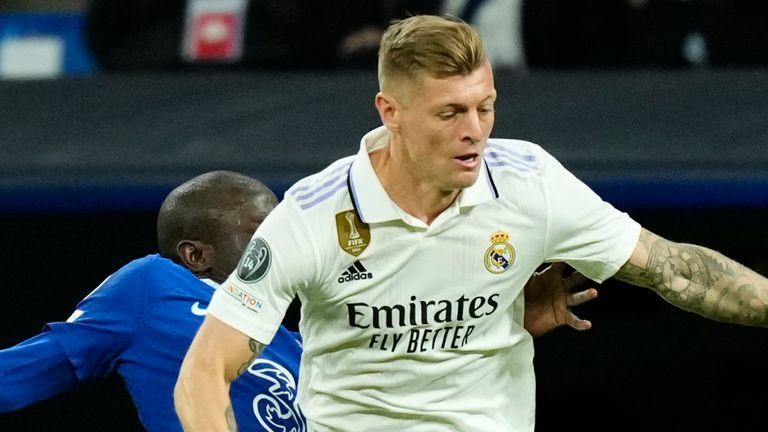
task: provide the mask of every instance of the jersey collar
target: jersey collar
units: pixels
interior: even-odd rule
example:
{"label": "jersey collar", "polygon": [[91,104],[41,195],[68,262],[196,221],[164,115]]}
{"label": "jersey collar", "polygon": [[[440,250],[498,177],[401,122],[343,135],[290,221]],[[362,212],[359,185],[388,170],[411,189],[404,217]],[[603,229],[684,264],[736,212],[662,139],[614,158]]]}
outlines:
{"label": "jersey collar", "polygon": [[[405,220],[407,216],[388,196],[374,170],[368,153],[382,148],[388,145],[388,131],[384,125],[369,132],[362,138],[359,150],[350,168],[348,183],[351,198],[354,206],[361,220],[366,223],[379,223],[401,219]],[[458,197],[456,204],[461,208],[473,206],[498,198],[498,192],[484,159],[483,159],[478,180],[471,186],[463,190]]]}

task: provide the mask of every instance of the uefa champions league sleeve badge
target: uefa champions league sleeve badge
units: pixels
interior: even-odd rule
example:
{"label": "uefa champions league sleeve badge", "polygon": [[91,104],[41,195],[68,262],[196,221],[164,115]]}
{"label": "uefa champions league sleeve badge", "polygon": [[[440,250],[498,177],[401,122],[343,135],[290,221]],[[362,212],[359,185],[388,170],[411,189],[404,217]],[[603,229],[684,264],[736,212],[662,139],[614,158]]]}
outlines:
{"label": "uefa champions league sleeve badge", "polygon": [[492,244],[486,251],[484,257],[484,265],[488,271],[495,274],[499,274],[507,270],[514,262],[516,257],[516,253],[513,247],[508,243],[509,235],[503,231],[499,230],[490,236],[490,240]]}
{"label": "uefa champions league sleeve badge", "polygon": [[237,276],[240,280],[247,283],[251,283],[259,281],[265,276],[271,265],[271,252],[269,247],[265,240],[259,237],[255,237],[250,242],[238,265]]}

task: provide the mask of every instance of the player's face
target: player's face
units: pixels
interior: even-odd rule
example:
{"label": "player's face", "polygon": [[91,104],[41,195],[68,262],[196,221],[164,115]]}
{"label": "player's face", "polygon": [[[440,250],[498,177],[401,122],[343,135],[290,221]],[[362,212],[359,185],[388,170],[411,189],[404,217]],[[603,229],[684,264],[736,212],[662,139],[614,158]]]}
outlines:
{"label": "player's face", "polygon": [[443,191],[450,192],[470,186],[477,180],[484,149],[494,123],[494,106],[496,94],[491,66],[487,63],[469,75],[438,78],[423,75],[404,105],[400,120],[400,133],[404,142],[404,149],[416,176],[422,180],[436,185]]}

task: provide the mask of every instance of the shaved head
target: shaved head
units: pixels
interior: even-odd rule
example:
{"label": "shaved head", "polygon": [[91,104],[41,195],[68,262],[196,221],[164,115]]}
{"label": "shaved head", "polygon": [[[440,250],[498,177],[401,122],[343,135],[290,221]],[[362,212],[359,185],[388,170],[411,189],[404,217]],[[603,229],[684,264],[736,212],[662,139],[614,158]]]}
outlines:
{"label": "shaved head", "polygon": [[192,178],[171,191],[162,204],[158,215],[157,226],[158,247],[161,255],[181,264],[177,247],[182,240],[197,240],[219,249],[223,253],[239,256],[242,250],[225,250],[234,248],[230,238],[236,235],[243,218],[243,212],[247,211],[249,216],[256,219],[259,224],[277,204],[277,198],[271,190],[259,181],[241,174],[229,171],[212,171]]}

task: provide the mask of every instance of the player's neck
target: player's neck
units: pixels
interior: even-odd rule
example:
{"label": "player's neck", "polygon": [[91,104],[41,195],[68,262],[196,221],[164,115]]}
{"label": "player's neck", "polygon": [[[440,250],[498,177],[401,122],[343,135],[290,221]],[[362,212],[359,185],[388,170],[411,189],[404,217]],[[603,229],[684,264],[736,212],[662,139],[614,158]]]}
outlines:
{"label": "player's neck", "polygon": [[418,176],[418,170],[410,168],[396,158],[393,158],[388,147],[371,153],[370,156],[372,165],[384,189],[395,204],[402,210],[429,225],[445,210],[454,202],[461,190],[444,191],[429,181]]}

